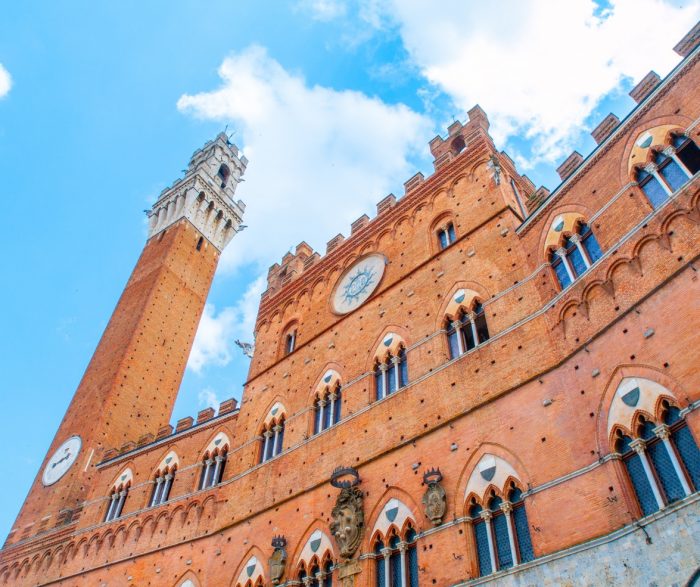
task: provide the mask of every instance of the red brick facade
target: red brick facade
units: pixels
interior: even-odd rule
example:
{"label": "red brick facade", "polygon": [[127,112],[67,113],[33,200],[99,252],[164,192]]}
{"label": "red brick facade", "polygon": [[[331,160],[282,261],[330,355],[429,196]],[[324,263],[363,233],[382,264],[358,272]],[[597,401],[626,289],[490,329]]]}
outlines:
{"label": "red brick facade", "polygon": [[[284,582],[298,584],[310,536],[324,535],[317,557],[321,564],[326,547],[336,586],[349,568],[328,528],[339,491],[328,482],[336,466],[352,466],[359,472],[364,500],[364,534],[356,555],[355,585],[376,585],[375,541],[387,538],[393,514],[416,531],[419,585],[453,585],[479,576],[479,558],[470,507],[473,498],[485,506],[488,493],[505,489],[477,475],[481,463],[497,462],[497,477],[522,489],[534,557],[541,557],[605,535],[636,522],[643,514],[622,461],[616,456],[615,429],[608,418],[621,381],[632,376],[664,387],[663,398],[680,408],[693,436],[700,439],[700,374],[697,369],[700,317],[697,257],[700,251],[700,177],[696,174],[655,210],[628,170],[634,146],[643,131],[666,125],[700,143],[699,54],[695,50],[605,138],[585,161],[566,171],[566,181],[549,196],[517,173],[510,158],[494,149],[483,110],[472,109],[467,125],[452,125],[448,139],[433,139],[434,175],[409,179],[403,198],[382,200],[374,220],[358,219],[349,238],[334,238],[322,257],[303,244],[272,268],[256,324],[256,347],[240,407],[227,403],[217,416],[204,411],[196,422],[182,421],[171,434],[167,424],[219,255],[212,245],[198,246],[199,232],[185,220],[148,242],[48,454],[73,433],[82,436],[83,450],[69,473],[49,489],[37,478],[0,556],[0,585],[180,585],[188,578],[196,585],[244,586],[248,579],[270,585],[271,540],[281,534],[287,539]],[[567,288],[560,292],[546,245],[554,220],[574,212],[590,225],[604,255]],[[378,288],[360,308],[341,316],[333,311],[330,300],[338,280],[354,262],[371,253],[382,254],[388,262]],[[461,290],[474,292],[484,308],[490,339],[452,359],[446,332]],[[403,340],[408,368],[408,384],[377,402],[374,371],[378,351],[389,333]],[[339,374],[342,399],[340,422],[314,435],[314,396],[329,369]],[[423,511],[424,472],[439,467],[447,505],[442,524],[434,527]],[[149,508],[158,466],[173,451],[179,462],[167,503]],[[229,450],[220,485],[199,490],[203,464],[215,447]],[[281,454],[260,465],[266,417],[285,422]],[[114,521],[104,522],[111,491],[127,468],[132,476],[122,512]],[[437,231],[451,223],[457,240],[441,251]],[[295,331],[294,352],[285,354],[285,336]],[[400,503],[399,514],[387,513],[386,504]],[[646,418],[659,422],[661,403]]]}

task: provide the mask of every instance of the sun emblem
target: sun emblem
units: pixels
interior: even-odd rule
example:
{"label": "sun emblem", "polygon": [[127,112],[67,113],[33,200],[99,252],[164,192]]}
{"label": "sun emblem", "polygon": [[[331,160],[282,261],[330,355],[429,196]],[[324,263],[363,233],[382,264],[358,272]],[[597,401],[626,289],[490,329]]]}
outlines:
{"label": "sun emblem", "polygon": [[381,281],[387,262],[383,255],[374,253],[359,260],[345,272],[339,281],[332,295],[332,306],[334,311],[339,314],[345,314],[357,308],[370,297]]}
{"label": "sun emblem", "polygon": [[362,268],[362,267],[356,270],[354,274],[350,275],[348,283],[343,286],[343,299],[346,303],[351,304],[359,299],[360,297],[372,284],[376,275],[376,271],[369,267]]}

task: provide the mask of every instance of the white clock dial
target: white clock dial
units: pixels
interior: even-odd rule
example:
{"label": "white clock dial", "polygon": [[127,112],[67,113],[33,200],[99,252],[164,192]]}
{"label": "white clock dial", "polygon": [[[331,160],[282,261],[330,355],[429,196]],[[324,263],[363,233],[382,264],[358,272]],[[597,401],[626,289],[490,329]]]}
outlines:
{"label": "white clock dial", "polygon": [[377,287],[383,275],[386,263],[386,259],[382,255],[374,254],[359,260],[344,273],[337,284],[332,297],[332,306],[334,311],[339,314],[345,314],[355,309],[367,300]]}
{"label": "white clock dial", "polygon": [[45,486],[51,485],[57,482],[70,468],[75,461],[80,451],[82,444],[80,436],[72,436],[61,445],[55,452],[50,459],[45,468],[42,477],[42,481]]}

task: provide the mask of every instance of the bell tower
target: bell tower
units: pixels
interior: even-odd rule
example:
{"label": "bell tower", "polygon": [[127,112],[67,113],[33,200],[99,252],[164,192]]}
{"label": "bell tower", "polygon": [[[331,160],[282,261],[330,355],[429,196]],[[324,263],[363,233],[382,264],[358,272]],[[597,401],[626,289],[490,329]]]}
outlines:
{"label": "bell tower", "polygon": [[149,226],[147,242],[63,419],[9,536],[7,544],[30,538],[46,530],[75,522],[80,517],[81,505],[89,493],[94,475],[94,467],[106,449],[116,447],[147,434],[154,434],[163,426],[168,424],[220,254],[240,228],[245,205],[233,198],[248,161],[222,132],[192,155],[185,176],[164,190],[148,214]]}

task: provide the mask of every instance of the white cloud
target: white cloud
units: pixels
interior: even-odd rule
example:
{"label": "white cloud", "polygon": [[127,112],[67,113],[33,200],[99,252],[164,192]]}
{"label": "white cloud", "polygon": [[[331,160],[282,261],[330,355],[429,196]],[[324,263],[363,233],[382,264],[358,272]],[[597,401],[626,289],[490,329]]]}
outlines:
{"label": "white cloud", "polygon": [[221,402],[216,392],[211,388],[207,387],[198,392],[198,400],[200,408],[205,408],[210,407],[217,411]]}
{"label": "white cloud", "polygon": [[245,342],[252,342],[252,337],[259,299],[266,286],[266,280],[264,276],[260,276],[250,284],[244,295],[235,306],[226,307],[217,313],[215,306],[211,304],[206,304],[195,338],[188,362],[187,367],[197,374],[201,374],[204,368],[210,365],[225,366],[231,361],[234,352],[239,352],[234,342],[238,338]]}
{"label": "white cloud", "polygon": [[416,149],[425,154],[432,129],[428,120],[403,105],[389,105],[376,98],[354,91],[338,91],[324,87],[308,85],[304,79],[285,70],[260,47],[255,46],[226,58],[218,71],[224,84],[217,90],[181,97],[177,104],[181,110],[203,118],[233,123],[237,131],[234,141],[245,146],[245,154],[250,159],[244,183],[237,192],[247,205],[245,221],[249,228],[233,239],[222,258],[223,268],[230,268],[253,262],[265,266],[279,260],[289,248],[304,240],[324,254],[326,241],[339,232],[348,235],[350,222],[365,212],[372,212],[377,201],[399,186],[417,171],[409,164],[409,157]]}
{"label": "white cloud", "polygon": [[9,93],[12,86],[12,81],[11,77],[9,73],[1,63],[0,66],[0,98],[2,98]]}
{"label": "white cloud", "polygon": [[324,21],[329,21],[345,15],[347,10],[346,3],[342,0],[300,0],[297,5],[298,8],[310,14],[315,20]]}
{"label": "white cloud", "polygon": [[700,18],[700,3],[695,1],[682,8],[671,5],[661,0],[611,0],[609,9],[602,10],[593,0],[569,0],[562,2],[547,0],[492,0],[488,6],[462,0],[443,0],[438,11],[433,4],[418,1],[396,0],[379,12],[376,0],[360,0],[361,13],[378,27],[397,25],[406,48],[426,79],[448,94],[463,112],[478,102],[490,116],[492,136],[501,144],[513,134],[532,139],[534,160],[554,162],[569,154],[590,114],[603,97],[618,88],[626,76],[638,81],[651,69],[664,76],[679,59],[671,49]]}

